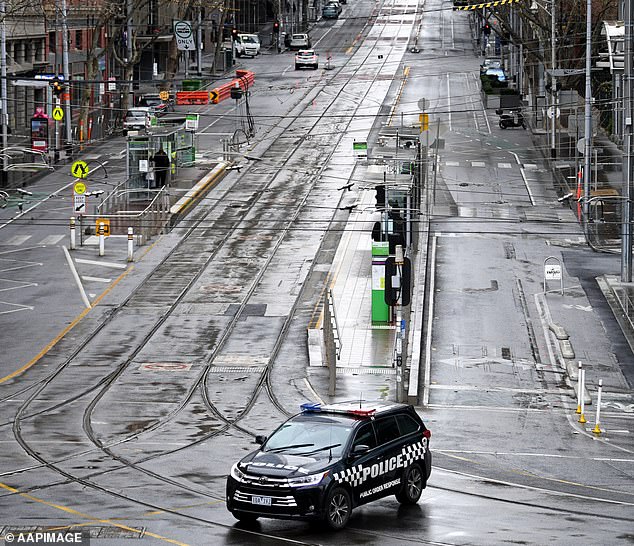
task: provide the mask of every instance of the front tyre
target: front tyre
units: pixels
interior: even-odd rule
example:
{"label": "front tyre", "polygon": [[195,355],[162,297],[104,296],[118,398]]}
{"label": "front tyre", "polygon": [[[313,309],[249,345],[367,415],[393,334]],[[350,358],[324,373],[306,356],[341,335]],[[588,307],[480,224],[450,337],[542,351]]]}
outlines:
{"label": "front tyre", "polygon": [[401,489],[395,496],[398,502],[402,504],[416,504],[420,498],[424,484],[424,479],[422,470],[418,463],[414,463],[403,472],[403,481]]}
{"label": "front tyre", "polygon": [[500,129],[506,129],[506,123],[505,123],[501,120],[500,119],[499,124]]}
{"label": "front tyre", "polygon": [[346,526],[351,514],[352,508],[351,498],[348,492],[343,487],[333,487],[330,491],[325,502],[324,517],[324,521],[329,528],[333,530],[340,530]]}

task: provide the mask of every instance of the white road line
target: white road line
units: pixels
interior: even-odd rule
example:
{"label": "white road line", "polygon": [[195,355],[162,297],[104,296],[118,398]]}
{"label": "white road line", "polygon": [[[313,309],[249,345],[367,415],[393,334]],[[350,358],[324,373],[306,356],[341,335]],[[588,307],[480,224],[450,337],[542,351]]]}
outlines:
{"label": "white road line", "polygon": [[86,281],[99,282],[106,283],[110,283],[112,279],[110,278],[103,278],[87,276],[81,276],[82,280]]}
{"label": "white road line", "polygon": [[446,161],[445,164],[445,166],[452,167],[459,167],[460,163],[456,161]]}
{"label": "white road line", "polygon": [[520,168],[520,172],[524,182],[530,201],[532,206],[535,206],[535,203],[532,192],[528,183],[525,173],[524,168],[523,168],[518,156],[515,152],[509,151],[515,158],[517,163]]}
{"label": "white road line", "polygon": [[63,234],[61,234],[56,235],[50,235],[41,240],[40,243],[42,245],[54,245],[58,243],[66,237],[67,236]]}
{"label": "white road line", "polygon": [[498,163],[498,168],[511,169],[512,167],[513,166],[509,163]]}
{"label": "white road line", "polygon": [[0,311],[0,315],[12,313],[22,311],[28,310],[32,310],[35,308],[31,306],[28,306],[12,303],[0,301],[0,305],[5,305],[10,306],[17,307],[16,309],[12,309],[7,311]]}
{"label": "white road line", "polygon": [[450,76],[448,72],[446,76],[447,88],[447,102],[448,108],[447,106],[448,117],[449,131],[453,130],[452,126],[451,105],[451,88],[449,76]]}
{"label": "white road line", "polygon": [[67,248],[63,246],[63,250],[68,263],[72,274],[78,287],[83,301],[87,308],[92,308],[91,304],[86,294],[78,274],[72,259]]}
{"label": "white road line", "polygon": [[98,265],[106,267],[114,268],[119,269],[126,269],[127,265],[123,264],[116,263],[110,262],[104,262],[93,260],[81,259],[77,259],[76,262],[79,263],[91,265]]}
{"label": "white road line", "polygon": [[485,162],[475,161],[471,161],[472,167],[484,167],[486,166]]}
{"label": "white road line", "polygon": [[589,457],[574,455],[544,453],[524,452],[507,452],[468,450],[446,449],[440,449],[435,446],[434,451],[445,453],[476,455],[512,456],[540,457],[549,458],[572,459],[606,462],[634,462],[634,459],[628,458]]}
{"label": "white road line", "polygon": [[[422,404],[425,408],[429,403],[431,367],[431,350],[432,330],[431,323],[434,321],[430,321],[430,325],[427,330],[425,356],[425,361],[424,380],[423,387],[424,387]],[[432,242],[430,272],[430,281],[429,294],[431,294],[429,301],[428,312],[427,316],[433,318],[435,297],[435,273],[436,251],[438,234],[435,234]]]}
{"label": "white road line", "polygon": [[16,235],[3,243],[1,243],[5,245],[16,246],[24,244],[27,240],[31,238],[31,235]]}
{"label": "white road line", "polygon": [[33,206],[23,211],[22,213],[18,214],[3,224],[0,224],[0,229],[1,229],[12,223],[37,207],[41,204],[53,197],[57,196],[61,192],[73,186],[76,180],[72,180],[74,181],[60,188],[43,199],[34,204]]}

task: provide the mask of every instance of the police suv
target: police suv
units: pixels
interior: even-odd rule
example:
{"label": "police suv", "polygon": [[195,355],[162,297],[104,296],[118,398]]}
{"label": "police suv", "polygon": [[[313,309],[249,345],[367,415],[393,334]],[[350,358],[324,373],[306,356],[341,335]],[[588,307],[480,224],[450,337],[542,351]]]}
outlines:
{"label": "police suv", "polygon": [[417,504],[431,472],[430,430],[426,428],[412,406],[379,402],[346,402],[326,405],[318,404],[301,405],[302,412],[284,423],[268,437],[258,436],[255,441],[262,446],[234,465],[227,479],[226,496],[228,510],[240,521],[253,521],[260,517],[321,519],[333,530],[341,529],[346,525],[354,507],[393,494],[401,504]]}

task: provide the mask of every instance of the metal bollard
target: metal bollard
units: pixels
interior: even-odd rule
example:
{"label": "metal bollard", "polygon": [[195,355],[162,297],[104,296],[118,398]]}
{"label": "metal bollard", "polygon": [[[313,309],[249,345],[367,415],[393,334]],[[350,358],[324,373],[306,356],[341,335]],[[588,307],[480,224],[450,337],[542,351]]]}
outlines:
{"label": "metal bollard", "polygon": [[99,256],[104,256],[105,254],[105,224],[102,222],[100,222],[99,227]]}
{"label": "metal bollard", "polygon": [[133,229],[132,227],[128,227],[128,244],[127,251],[128,249],[127,260],[129,262],[133,262],[134,258],[133,255],[134,251],[133,246]]}
{"label": "metal bollard", "polygon": [[580,360],[578,363],[578,403],[577,405],[576,414],[581,414],[581,408],[582,388],[582,383],[581,385],[582,377],[582,364]]}
{"label": "metal bollard", "polygon": [[600,423],[600,411],[602,391],[602,379],[599,380],[597,399],[597,405],[595,421],[595,426],[592,432],[596,434],[601,434]]}
{"label": "metal bollard", "polygon": [[71,217],[70,220],[70,250],[75,250],[76,248],[76,232],[75,221],[75,217]]}
{"label": "metal bollard", "polygon": [[580,391],[580,410],[581,408],[580,416],[578,422],[582,424],[586,424],[586,419],[584,413],[584,399],[583,392],[585,388],[585,374],[586,370],[582,369],[581,372],[581,381],[579,389]]}

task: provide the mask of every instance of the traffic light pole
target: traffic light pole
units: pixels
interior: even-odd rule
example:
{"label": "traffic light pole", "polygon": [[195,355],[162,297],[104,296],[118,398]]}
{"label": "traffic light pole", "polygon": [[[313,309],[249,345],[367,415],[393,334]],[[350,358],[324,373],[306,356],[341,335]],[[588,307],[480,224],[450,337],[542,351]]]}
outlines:
{"label": "traffic light pole", "polygon": [[402,275],[404,260],[403,248],[400,244],[395,247],[395,262],[398,280],[398,298],[395,306],[396,318],[396,342],[395,353],[396,363],[396,392],[397,402],[403,402],[403,339],[402,316],[403,291],[402,288]]}
{"label": "traffic light pole", "polygon": [[70,98],[71,97],[70,90],[69,56],[68,45],[67,5],[66,4],[66,0],[62,0],[62,19],[63,41],[63,64],[64,80],[66,87],[67,99],[64,103],[64,116],[65,120],[67,148],[72,156],[72,120]]}

